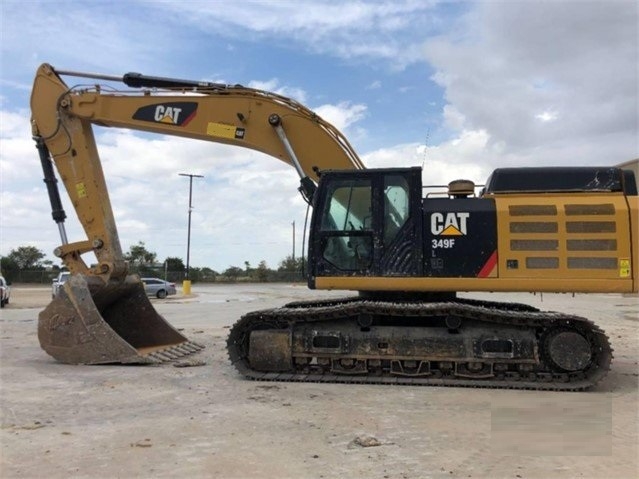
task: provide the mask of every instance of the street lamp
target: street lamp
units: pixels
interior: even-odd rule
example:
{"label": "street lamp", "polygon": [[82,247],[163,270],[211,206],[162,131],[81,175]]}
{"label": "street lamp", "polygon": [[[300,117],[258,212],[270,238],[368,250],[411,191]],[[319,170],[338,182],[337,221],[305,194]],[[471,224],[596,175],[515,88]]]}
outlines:
{"label": "street lamp", "polygon": [[295,221],[293,221],[292,224],[292,255],[293,265],[295,262]]}
{"label": "street lamp", "polygon": [[192,183],[194,177],[203,178],[203,175],[179,173],[179,176],[189,177],[189,197],[188,220],[187,249],[186,270],[185,278],[183,282],[183,294],[190,294],[191,290],[191,282],[189,277],[190,249],[191,227],[192,200]]}

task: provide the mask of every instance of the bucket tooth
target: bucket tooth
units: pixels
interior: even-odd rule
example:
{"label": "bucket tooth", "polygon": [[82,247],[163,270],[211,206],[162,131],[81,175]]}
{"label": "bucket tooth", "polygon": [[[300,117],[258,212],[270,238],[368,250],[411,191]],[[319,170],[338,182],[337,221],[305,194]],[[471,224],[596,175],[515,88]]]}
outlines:
{"label": "bucket tooth", "polygon": [[185,347],[186,347],[190,348],[192,352],[196,352],[204,349],[206,347],[205,346],[198,343],[189,341],[190,342],[185,343]]}
{"label": "bucket tooth", "polygon": [[[123,281],[115,281],[105,284],[99,278],[73,274],[60,290],[58,296],[39,314],[38,327],[38,336],[42,349],[58,361],[71,364],[138,364],[157,363],[156,353],[192,343],[156,312],[145,293],[142,284],[136,276],[129,276]],[[171,360],[196,351],[186,349],[186,353],[165,355]]]}
{"label": "bucket tooth", "polygon": [[197,343],[194,343],[190,341],[179,345],[180,350],[183,351],[186,355],[196,353],[204,349],[204,346]]}
{"label": "bucket tooth", "polygon": [[173,360],[181,358],[183,355],[176,351],[175,348],[171,348],[160,351],[162,354],[169,357]]}
{"label": "bucket tooth", "polygon": [[179,345],[175,347],[175,350],[179,352],[184,356],[189,355],[193,352],[192,351],[184,345]]}
{"label": "bucket tooth", "polygon": [[155,353],[151,353],[147,356],[153,359],[157,362],[159,363],[168,362],[174,360],[171,356],[164,354],[161,352],[153,352]]}
{"label": "bucket tooth", "polygon": [[190,342],[188,342],[181,345],[181,349],[182,348],[190,353],[193,353],[201,350],[201,346],[200,348],[197,344]]}

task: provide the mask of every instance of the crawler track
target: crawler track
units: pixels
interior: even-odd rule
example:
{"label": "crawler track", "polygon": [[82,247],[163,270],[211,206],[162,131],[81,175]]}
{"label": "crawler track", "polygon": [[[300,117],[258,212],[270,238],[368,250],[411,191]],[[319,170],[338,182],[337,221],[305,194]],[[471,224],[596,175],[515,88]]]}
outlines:
{"label": "crawler track", "polygon": [[[241,374],[253,380],[451,386],[575,391],[591,387],[607,375],[612,357],[612,351],[606,334],[590,321],[577,316],[555,312],[543,312],[526,305],[459,299],[453,302],[392,302],[360,299],[356,297],[336,300],[290,303],[280,308],[252,312],[244,316],[232,327],[227,342],[229,359]],[[348,337],[350,330],[360,335],[357,319],[363,317],[380,318],[387,325],[401,324],[410,321],[425,326],[417,328],[420,337],[410,339],[428,347],[433,329],[429,323],[451,316],[462,320],[457,338],[464,339],[465,325],[474,325],[475,329],[492,331],[493,337],[519,329],[532,338],[531,357],[526,362],[511,360],[505,357],[467,357],[450,360],[442,359],[442,353],[434,349],[432,357],[422,355],[418,358],[420,366],[415,369],[404,369],[401,365],[415,363],[404,351],[394,356],[395,344],[390,345],[389,352],[381,361],[370,356],[344,351],[331,353],[323,350],[318,354],[300,353],[299,331],[311,328],[315,332],[344,326],[342,337]],[[287,370],[257,370],[251,367],[249,346],[252,331],[275,331],[290,335],[292,346],[290,366]],[[359,365],[351,371],[340,366],[346,362]],[[588,359],[583,359],[585,347]]]}

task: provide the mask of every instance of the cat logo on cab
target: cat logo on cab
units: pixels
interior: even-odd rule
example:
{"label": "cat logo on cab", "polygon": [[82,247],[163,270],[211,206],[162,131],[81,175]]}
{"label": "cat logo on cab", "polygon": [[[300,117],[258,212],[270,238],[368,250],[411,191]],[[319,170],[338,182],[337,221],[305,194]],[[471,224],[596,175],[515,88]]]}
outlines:
{"label": "cat logo on cab", "polygon": [[445,214],[443,213],[436,212],[431,214],[431,233],[436,236],[465,236],[467,233],[467,221],[470,215],[468,212],[450,212]]}
{"label": "cat logo on cab", "polygon": [[[454,236],[465,236],[467,233],[467,221],[470,215],[468,212],[456,212],[442,213],[436,212],[431,214],[431,231],[432,235],[441,237],[438,239],[432,239],[431,246],[434,249],[449,249],[455,247],[455,241]],[[449,238],[440,238],[444,236]]]}

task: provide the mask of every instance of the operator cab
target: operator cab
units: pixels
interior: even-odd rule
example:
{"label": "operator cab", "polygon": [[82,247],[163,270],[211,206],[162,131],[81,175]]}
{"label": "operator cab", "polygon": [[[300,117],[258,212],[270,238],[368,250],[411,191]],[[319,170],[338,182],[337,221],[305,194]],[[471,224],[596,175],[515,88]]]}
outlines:
{"label": "operator cab", "polygon": [[365,276],[390,275],[407,276],[419,274],[421,261],[421,186],[421,168],[399,168],[355,171],[330,171],[322,172],[319,188],[315,196],[310,243],[310,276]]}
{"label": "operator cab", "polygon": [[449,185],[448,192],[444,197],[422,197],[422,168],[377,169],[322,172],[315,197],[309,245],[309,284],[312,289],[316,277],[478,277],[497,249],[496,217],[494,200],[477,198],[474,193],[475,185],[467,180],[457,180]]}

